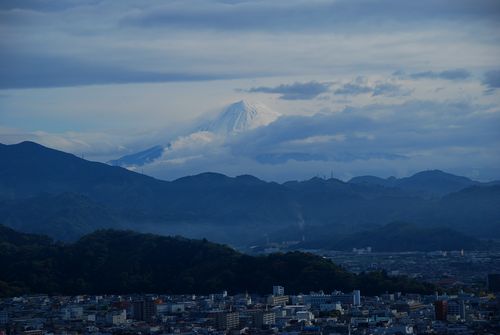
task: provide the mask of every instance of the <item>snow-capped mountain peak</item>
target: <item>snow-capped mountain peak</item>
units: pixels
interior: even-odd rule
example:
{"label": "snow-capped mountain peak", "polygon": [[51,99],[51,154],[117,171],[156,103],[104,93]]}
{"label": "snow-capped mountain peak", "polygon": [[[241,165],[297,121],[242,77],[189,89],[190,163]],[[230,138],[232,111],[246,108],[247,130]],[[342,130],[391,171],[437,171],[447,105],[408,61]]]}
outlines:
{"label": "snow-capped mountain peak", "polygon": [[192,132],[174,139],[167,145],[157,145],[146,150],[136,153],[124,156],[118,159],[107,162],[112,165],[116,165],[128,168],[142,166],[149,164],[163,156],[171,154],[173,150],[209,143],[215,139],[224,141],[234,135],[253,129],[267,125],[275,121],[281,115],[261,104],[256,104],[241,100],[228,106],[214,119],[201,126],[194,128]]}
{"label": "snow-capped mountain peak", "polygon": [[276,120],[280,115],[280,114],[261,104],[256,104],[241,100],[230,105],[214,120],[208,124],[209,125],[202,130],[205,130],[221,134],[230,134],[237,133],[267,125]]}

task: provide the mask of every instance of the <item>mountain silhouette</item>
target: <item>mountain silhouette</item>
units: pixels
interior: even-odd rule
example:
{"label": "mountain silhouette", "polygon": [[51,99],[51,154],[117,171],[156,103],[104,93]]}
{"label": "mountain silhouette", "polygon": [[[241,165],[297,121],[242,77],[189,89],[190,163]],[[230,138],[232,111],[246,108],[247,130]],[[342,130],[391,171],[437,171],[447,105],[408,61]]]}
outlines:
{"label": "mountain silhouette", "polygon": [[[215,173],[206,173],[181,178],[171,182],[163,181],[121,168],[85,160],[70,154],[48,148],[32,142],[24,142],[14,145],[0,145],[0,210],[0,222],[26,232],[44,233],[56,238],[71,240],[98,228],[119,227],[165,234],[178,234],[194,237],[201,237],[232,244],[246,244],[261,240],[297,239],[309,231],[322,235],[331,232],[352,233],[396,221],[412,222],[421,226],[444,226],[469,235],[488,238],[500,237],[500,186],[493,183],[481,183],[442,172],[426,171],[401,180],[402,187],[355,181],[346,182],[336,179],[313,178],[305,181],[293,181],[282,183],[266,182],[249,175],[230,177]],[[445,187],[452,192],[439,196],[435,191],[444,192]],[[415,186],[423,179],[419,189]]]}

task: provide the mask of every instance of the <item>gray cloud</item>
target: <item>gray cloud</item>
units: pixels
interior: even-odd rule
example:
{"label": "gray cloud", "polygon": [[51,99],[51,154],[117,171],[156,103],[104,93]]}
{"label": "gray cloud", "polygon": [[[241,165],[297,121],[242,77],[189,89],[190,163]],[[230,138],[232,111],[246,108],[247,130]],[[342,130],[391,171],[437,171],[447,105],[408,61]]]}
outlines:
{"label": "gray cloud", "polygon": [[297,82],[292,84],[282,84],[278,86],[274,87],[267,87],[263,86],[250,88],[247,92],[254,93],[265,93],[280,94],[280,99],[289,100],[308,100],[316,98],[319,95],[328,91],[332,83],[324,83],[313,81],[310,82],[302,83]]}
{"label": "gray cloud", "polygon": [[376,85],[373,89],[372,96],[382,96],[380,95],[391,97],[409,96],[411,94],[411,90],[405,89],[400,85],[397,85],[389,83],[381,83]]}
{"label": "gray cloud", "polygon": [[[256,131],[244,137],[232,147],[234,153],[257,158],[263,163],[262,157],[269,158],[271,163],[281,162],[295,157],[299,160],[317,160],[344,161],[378,159],[392,160],[405,159],[417,153],[451,147],[474,148],[481,147],[493,150],[500,140],[500,136],[495,129],[500,125],[500,115],[486,113],[475,115],[478,111],[485,111],[487,107],[472,105],[468,103],[441,103],[426,101],[412,101],[407,103],[392,105],[373,105],[357,108],[347,108],[340,113],[326,114],[317,114],[311,117],[299,116],[281,118],[267,127]],[[309,153],[302,157],[296,153]]]}
{"label": "gray cloud", "polygon": [[270,153],[260,154],[255,157],[256,161],[263,164],[269,164],[274,165],[285,164],[290,161],[305,162],[317,161],[326,162],[351,162],[361,160],[381,159],[382,160],[392,160],[407,159],[404,155],[379,152],[338,152],[328,155],[316,153],[317,154],[312,154],[304,152],[289,152],[287,153]]}
{"label": "gray cloud", "polygon": [[372,1],[368,0],[354,1],[342,0],[333,2],[327,1],[249,1],[235,2],[207,1],[187,2],[183,5],[175,3],[164,6],[160,8],[148,9],[130,15],[123,20],[123,24],[143,27],[155,27],[159,26],[189,29],[248,30],[280,30],[284,31],[335,28],[339,29],[346,26],[356,29],[360,23],[370,23],[370,29],[378,29],[391,23],[408,24],[414,22],[427,21],[437,19],[496,19],[500,13],[500,7],[495,0],[479,0],[472,3],[462,0],[424,0],[410,3],[394,0]]}
{"label": "gray cloud", "polygon": [[327,161],[329,160],[327,156],[320,154],[313,154],[301,152],[291,152],[287,153],[271,153],[259,154],[255,156],[256,161],[263,164],[283,164],[291,160],[304,162],[311,161]]}
{"label": "gray cloud", "polygon": [[439,79],[455,81],[465,80],[470,78],[471,74],[468,70],[464,69],[449,69],[451,70],[446,70],[438,72],[432,71],[428,71],[406,74],[402,71],[396,71],[393,75],[397,76],[401,78],[409,78],[418,80],[419,79]]}
{"label": "gray cloud", "polygon": [[484,76],[482,83],[487,86],[490,90],[493,90],[497,88],[500,88],[500,70],[492,70],[485,73]]}
{"label": "gray cloud", "polygon": [[163,82],[173,82],[202,81],[220,79],[231,79],[238,75],[218,75],[206,73],[172,72],[159,72],[136,70],[132,68],[121,67],[111,64],[84,61],[72,58],[37,55],[28,55],[20,53],[15,54],[6,52],[0,55],[0,89],[27,88],[62,87],[102,84],[148,83]]}
{"label": "gray cloud", "polygon": [[374,90],[370,87],[362,84],[354,83],[346,83],[340,88],[336,89],[334,93],[340,95],[357,95],[366,93],[370,93]]}
{"label": "gray cloud", "polygon": [[334,91],[334,94],[339,95],[357,95],[371,93],[372,96],[378,96],[397,97],[406,96],[410,95],[411,91],[402,87],[401,85],[385,82],[377,82],[374,84],[368,84],[364,78],[359,77],[352,82],[343,85],[339,88]]}
{"label": "gray cloud", "polygon": [[[337,71],[383,70],[406,67],[410,56],[412,65],[430,62],[436,66],[464,67],[464,63],[473,64],[476,54],[485,54],[483,68],[490,66],[496,40],[494,32],[498,24],[489,19],[500,15],[500,5],[492,0],[479,0],[473,4],[462,0],[425,0],[411,3],[393,0],[327,1],[291,0],[264,1],[260,0],[243,1],[189,0],[182,1],[152,2],[96,0],[24,0],[17,1],[7,0],[0,3],[0,26],[2,33],[0,48],[4,51],[0,56],[2,74],[19,83],[11,86],[4,83],[2,87],[44,87],[143,82],[184,81],[267,76],[294,76],[305,78],[310,75],[333,74]],[[451,79],[463,77],[464,73],[445,71],[441,73],[425,73],[420,75],[442,76]],[[464,54],[455,58],[453,45],[458,37],[463,44]],[[308,99],[297,94],[283,96],[284,99]],[[27,86],[28,80],[36,83]]]}
{"label": "gray cloud", "polygon": [[96,5],[102,2],[102,0],[42,0],[44,1],[36,0],[2,0],[0,3],[0,10],[4,10],[23,9],[41,11],[58,11],[80,6],[85,6]]}

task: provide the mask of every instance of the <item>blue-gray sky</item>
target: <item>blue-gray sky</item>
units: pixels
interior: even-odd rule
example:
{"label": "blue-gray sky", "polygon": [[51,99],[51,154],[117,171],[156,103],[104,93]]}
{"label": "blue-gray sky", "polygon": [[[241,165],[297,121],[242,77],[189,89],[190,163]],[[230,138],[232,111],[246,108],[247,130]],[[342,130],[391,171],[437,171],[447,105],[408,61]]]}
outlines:
{"label": "blue-gray sky", "polygon": [[248,173],[270,180],[300,179],[331,173],[340,178],[363,174],[404,176],[420,170],[437,168],[483,180],[500,179],[500,27],[500,3],[495,0],[425,0],[419,1],[375,0],[236,0],[122,1],[100,0],[5,0],[0,2],[0,143],[34,140],[46,145],[103,161],[152,146],[189,137],[189,130],[200,120],[215,114],[228,104],[241,99],[262,103],[283,115],[276,122],[222,143],[197,136],[187,151],[181,145],[169,160],[145,168],[146,172],[165,179],[210,170],[234,175]]}

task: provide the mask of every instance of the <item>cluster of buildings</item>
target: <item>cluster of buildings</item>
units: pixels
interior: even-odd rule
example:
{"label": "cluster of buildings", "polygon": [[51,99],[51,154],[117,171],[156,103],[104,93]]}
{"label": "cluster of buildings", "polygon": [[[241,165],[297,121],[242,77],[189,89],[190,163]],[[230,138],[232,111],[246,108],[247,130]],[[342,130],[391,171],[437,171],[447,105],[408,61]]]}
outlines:
{"label": "cluster of buildings", "polygon": [[404,275],[422,281],[432,283],[449,290],[481,291],[486,289],[487,283],[486,279],[489,273],[500,273],[500,250],[491,250],[469,251],[460,250],[454,251],[412,252],[375,252],[369,247],[361,249],[354,249],[350,252],[346,252],[326,250],[306,250],[331,259],[335,263],[354,273],[367,272],[378,270],[384,270],[390,275]]}
{"label": "cluster of buildings", "polygon": [[40,295],[11,298],[0,300],[0,335],[15,334],[45,335],[50,334],[125,334],[218,335],[273,334],[304,335],[353,334],[452,334],[463,335],[500,333],[500,299],[492,295],[478,296],[462,293],[454,296],[389,293],[374,297],[362,296],[359,290],[346,293],[337,291],[328,294],[320,291],[307,294],[286,295],[284,286],[274,286],[270,295],[239,294],[230,296],[225,292],[203,296],[189,295],[157,295],[153,294],[125,296],[116,295],[98,296],[52,296]]}

